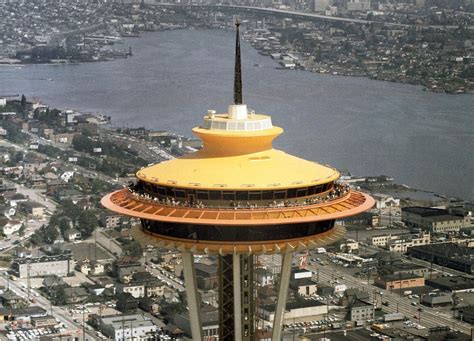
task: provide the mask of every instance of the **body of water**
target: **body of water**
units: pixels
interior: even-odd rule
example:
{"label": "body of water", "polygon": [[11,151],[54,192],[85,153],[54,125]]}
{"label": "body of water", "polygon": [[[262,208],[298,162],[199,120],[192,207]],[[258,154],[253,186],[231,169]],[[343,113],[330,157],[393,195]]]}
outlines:
{"label": "body of water", "polygon": [[[424,92],[420,87],[358,78],[315,74],[302,71],[276,70],[277,64],[268,57],[261,56],[247,44],[242,45],[244,101],[252,110],[272,115],[274,124],[284,128],[285,132],[275,143],[276,147],[305,158],[319,161],[359,175],[392,175],[399,183],[473,200],[474,95],[459,96]],[[69,108],[85,111],[96,111],[112,116],[114,126],[146,127],[152,129],[164,129],[189,136],[191,128],[201,123],[202,117],[208,109],[225,110],[232,100],[233,80],[234,36],[232,32],[217,30],[182,30],[176,31],[149,33],[140,38],[128,39],[125,44],[132,46],[135,56],[110,62],[70,65],[54,65],[6,66],[0,67],[0,94],[23,93],[27,96],[37,96],[52,107]]]}

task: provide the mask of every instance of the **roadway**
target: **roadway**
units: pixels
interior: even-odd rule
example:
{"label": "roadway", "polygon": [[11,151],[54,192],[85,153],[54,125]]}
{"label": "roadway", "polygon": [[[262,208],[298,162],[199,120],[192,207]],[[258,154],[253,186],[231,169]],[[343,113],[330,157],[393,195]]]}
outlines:
{"label": "roadway", "polygon": [[[418,306],[419,299],[411,300],[407,298],[391,292],[368,284],[366,280],[354,277],[344,271],[345,267],[334,265],[330,263],[326,266],[312,264],[308,265],[308,269],[315,273],[319,272],[319,283],[324,283],[331,285],[339,276],[343,275],[345,279],[339,280],[342,284],[346,284],[348,288],[356,288],[362,291],[368,292],[370,302],[388,301],[389,305],[383,306],[383,310],[389,313],[399,312],[404,314],[407,318],[428,328],[442,326],[449,326],[470,335],[472,326],[468,324],[452,318],[450,314],[442,311],[439,309],[422,306],[422,312],[418,312],[419,304]],[[279,267],[281,263],[281,255],[275,255],[273,256],[259,256],[265,259],[265,264],[271,264],[276,267]],[[413,307],[412,302],[416,302],[417,305]],[[317,280],[316,276],[313,276],[313,280]]]}
{"label": "roadway", "polygon": [[[77,333],[82,333],[82,327],[73,321],[72,317],[66,310],[61,307],[52,305],[50,301],[46,298],[38,294],[31,295],[30,293],[30,297],[34,297],[36,301],[34,305],[39,307],[45,310],[54,317],[62,323],[63,323],[66,330],[73,331]],[[8,288],[16,294],[26,300],[28,299],[28,295],[25,291],[26,289],[22,288],[18,282],[14,281],[8,280],[2,275],[0,278],[0,281],[4,287]],[[96,340],[96,337],[92,334],[86,331],[84,340],[91,341]]]}

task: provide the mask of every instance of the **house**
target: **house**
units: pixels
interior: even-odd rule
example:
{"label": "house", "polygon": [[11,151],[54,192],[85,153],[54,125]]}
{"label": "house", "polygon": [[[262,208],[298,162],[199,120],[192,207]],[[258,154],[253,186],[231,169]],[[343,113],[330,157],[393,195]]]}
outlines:
{"label": "house", "polygon": [[24,195],[20,193],[9,193],[5,195],[6,202],[8,202],[10,206],[15,207],[19,206],[20,203],[24,203],[28,201],[28,198]]}
{"label": "house", "polygon": [[27,306],[28,304],[24,299],[10,290],[8,290],[0,294],[0,301],[3,307],[16,308],[21,308]]}
{"label": "house", "polygon": [[91,261],[87,259],[82,261],[78,262],[77,267],[81,272],[87,275],[91,275],[94,276],[103,274],[105,271],[104,265],[96,261]]}
{"label": "house", "polygon": [[64,237],[66,241],[72,242],[78,240],[80,240],[82,237],[81,232],[73,228],[69,229],[64,232]]}
{"label": "house", "polygon": [[25,202],[21,203],[21,208],[29,215],[36,219],[37,219],[41,220],[45,218],[46,211],[46,207],[38,203],[30,201]]}
{"label": "house", "polygon": [[370,297],[368,292],[362,291],[358,289],[354,288],[348,288],[344,293],[342,298],[341,299],[341,305],[346,306],[344,307],[349,307],[353,305],[355,301],[359,300],[362,301],[369,301]]}
{"label": "house", "polygon": [[96,296],[103,294],[106,289],[105,286],[98,284],[91,284],[93,285],[89,285],[86,287],[88,291],[89,292]]}
{"label": "house", "polygon": [[254,270],[254,275],[257,282],[260,286],[264,286],[271,285],[274,283],[274,274],[269,270],[268,269],[259,267]]}
{"label": "house", "polygon": [[2,215],[8,218],[9,218],[15,215],[16,213],[16,209],[14,206],[10,206],[6,204],[2,204],[4,205],[0,205],[0,215]]}
{"label": "house", "polygon": [[65,304],[75,304],[85,302],[89,296],[89,294],[85,288],[81,287],[67,287],[62,290],[64,290],[64,294]]}
{"label": "house", "polygon": [[134,298],[141,298],[145,297],[145,285],[141,283],[127,283],[125,284],[118,284],[117,287],[117,293],[127,293],[131,294]]}
{"label": "house", "polygon": [[119,281],[123,282],[125,276],[129,276],[135,272],[139,272],[145,270],[142,264],[140,263],[138,258],[129,256],[125,256],[116,260],[116,261],[113,265],[113,271],[115,275]]}
{"label": "house", "polygon": [[138,309],[139,304],[139,300],[131,295],[130,293],[125,293],[125,292],[117,295],[116,309],[123,313],[127,313],[134,312]]}
{"label": "house", "polygon": [[9,220],[3,227],[3,234],[7,236],[9,236],[16,232],[18,232],[21,228],[23,224],[21,221],[15,220]]}
{"label": "house", "polygon": [[140,309],[141,309],[154,315],[159,313],[159,304],[153,299],[149,297],[145,297],[140,300],[139,305]]}

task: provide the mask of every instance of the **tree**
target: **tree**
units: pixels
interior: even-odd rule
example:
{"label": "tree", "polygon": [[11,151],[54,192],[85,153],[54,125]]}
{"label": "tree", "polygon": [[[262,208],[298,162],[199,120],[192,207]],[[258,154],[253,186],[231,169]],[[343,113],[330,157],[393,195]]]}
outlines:
{"label": "tree", "polygon": [[70,222],[68,218],[64,217],[61,217],[63,218],[60,218],[58,224],[59,230],[60,230],[62,234],[69,229],[70,229]]}
{"label": "tree", "polygon": [[42,233],[43,233],[43,241],[48,244],[53,244],[59,235],[59,233],[56,227],[51,225],[48,225],[44,230]]}
{"label": "tree", "polygon": [[96,217],[92,211],[82,211],[79,216],[77,220],[77,228],[81,233],[83,237],[89,237],[98,225],[98,222]]}
{"label": "tree", "polygon": [[25,224],[22,224],[21,228],[19,230],[19,236],[22,237],[25,235],[26,228]]}
{"label": "tree", "polygon": [[77,222],[77,220],[82,211],[81,210],[81,209],[70,200],[67,199],[62,202],[62,209],[66,216],[72,220],[73,222]]}
{"label": "tree", "polygon": [[137,241],[133,240],[131,242],[123,246],[123,251],[127,254],[134,257],[141,257],[143,253],[141,246]]}
{"label": "tree", "polygon": [[21,106],[24,108],[26,104],[26,98],[24,94],[22,94],[21,99]]}

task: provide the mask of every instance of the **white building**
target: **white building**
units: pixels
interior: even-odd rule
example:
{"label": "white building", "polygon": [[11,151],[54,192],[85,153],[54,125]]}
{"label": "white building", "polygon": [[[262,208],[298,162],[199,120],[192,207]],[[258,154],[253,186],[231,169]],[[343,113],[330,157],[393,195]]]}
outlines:
{"label": "white building", "polygon": [[[306,300],[304,301],[287,303],[284,316],[284,323],[290,322],[293,323],[295,319],[316,318],[328,313],[328,306],[324,303],[312,300]],[[268,322],[273,323],[275,315],[275,304],[258,307],[258,316]]]}
{"label": "white building", "polygon": [[19,278],[24,278],[28,277],[28,271],[30,277],[38,277],[54,275],[61,276],[67,276],[74,271],[74,261],[71,254],[60,254],[62,255],[46,256],[25,259],[23,258],[14,260],[12,264],[12,270],[16,273]]}
{"label": "white building", "polygon": [[350,11],[363,11],[370,10],[370,0],[349,0],[349,1],[347,4],[347,10]]}
{"label": "white building", "polygon": [[18,231],[21,229],[22,223],[21,221],[13,220],[9,220],[5,226],[4,224],[3,230],[3,234],[7,236],[9,236]]}
{"label": "white building", "polygon": [[265,286],[270,285],[274,283],[274,275],[270,270],[263,268],[256,268],[254,271],[256,280],[259,285],[261,286]]}
{"label": "white building", "polygon": [[375,202],[375,208],[380,209],[382,209],[390,207],[399,207],[400,205],[400,199],[397,199],[392,196],[384,194],[376,193],[371,195],[374,198]]}
{"label": "white building", "polygon": [[372,236],[367,238],[367,244],[388,249],[389,251],[405,253],[409,247],[424,245],[428,245],[431,241],[431,237],[429,233],[422,233],[418,234],[393,234]]}
{"label": "white building", "polygon": [[325,12],[326,8],[330,6],[332,3],[332,1],[330,0],[313,0],[313,6],[312,10],[316,12]]}
{"label": "white building", "polygon": [[157,329],[151,320],[145,319],[143,315],[134,314],[132,315],[120,315],[106,316],[99,318],[97,322],[99,330],[105,335],[115,340],[132,340],[139,341],[152,339]]}

